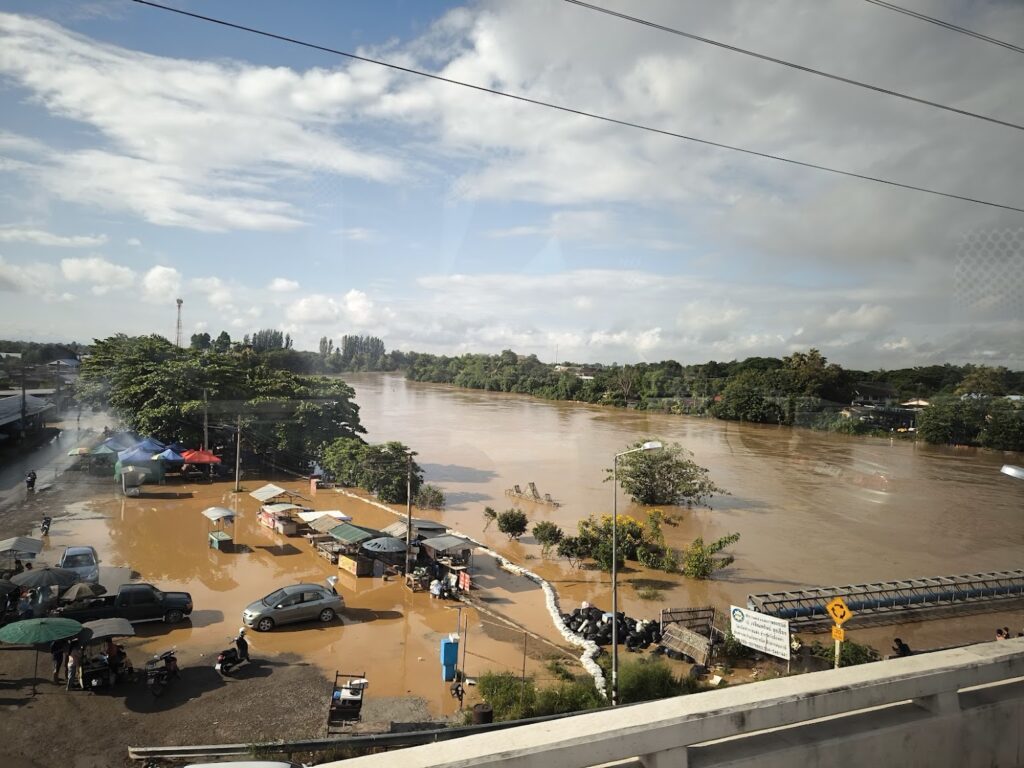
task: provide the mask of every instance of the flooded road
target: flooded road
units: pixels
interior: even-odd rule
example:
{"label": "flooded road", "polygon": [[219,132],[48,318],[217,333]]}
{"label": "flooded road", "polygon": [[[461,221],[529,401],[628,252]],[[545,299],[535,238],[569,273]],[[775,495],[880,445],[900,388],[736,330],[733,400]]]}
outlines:
{"label": "flooded road", "polygon": [[[777,427],[614,409],[411,382],[398,375],[362,374],[344,376],[356,391],[368,440],[399,439],[417,450],[427,478],[448,493],[448,508],[437,517],[551,579],[569,609],[582,600],[609,605],[607,575],[571,568],[563,561],[543,561],[532,536],[509,544],[493,525],[485,532],[482,508],[521,507],[533,521],[550,520],[573,532],[580,517],[611,512],[612,486],[603,479],[615,453],[645,436],[680,442],[730,495],[714,498],[711,509],[669,508],[680,524],[664,528],[670,545],[683,546],[698,535],[708,540],[735,531],[743,536],[731,550],[737,561],[709,582],[695,582],[629,565],[619,595],[630,615],[655,616],[662,606],[745,605],[747,594],[766,591],[1020,568],[1024,557],[1024,484],[998,472],[1004,462],[1020,463],[1020,457],[969,449],[937,448],[907,441],[854,437]],[[559,508],[508,498],[504,490],[531,481],[562,504]],[[633,586],[659,588],[662,598],[647,602],[639,599]],[[619,512],[643,519],[644,512],[619,495]],[[934,627],[920,629],[922,641],[935,646]],[[913,627],[903,635],[912,645],[917,638]]]}

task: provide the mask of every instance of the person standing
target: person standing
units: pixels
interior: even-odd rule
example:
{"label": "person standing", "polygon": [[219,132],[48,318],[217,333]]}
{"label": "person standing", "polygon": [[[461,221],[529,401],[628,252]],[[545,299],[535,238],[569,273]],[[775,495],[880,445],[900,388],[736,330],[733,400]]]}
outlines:
{"label": "person standing", "polygon": [[237,636],[234,640],[240,661],[250,662],[249,649],[249,644],[246,638],[246,632],[244,627],[241,627]]}
{"label": "person standing", "polygon": [[81,672],[82,650],[80,643],[76,639],[72,639],[69,646],[67,665],[67,690],[71,690],[73,686],[81,688]]}
{"label": "person standing", "polygon": [[37,477],[35,470],[30,470],[26,475],[25,480],[27,491],[32,492],[35,486]]}
{"label": "person standing", "polygon": [[60,682],[60,673],[66,669],[68,652],[68,641],[65,639],[60,639],[52,642],[50,648],[53,665],[53,681],[55,684]]}

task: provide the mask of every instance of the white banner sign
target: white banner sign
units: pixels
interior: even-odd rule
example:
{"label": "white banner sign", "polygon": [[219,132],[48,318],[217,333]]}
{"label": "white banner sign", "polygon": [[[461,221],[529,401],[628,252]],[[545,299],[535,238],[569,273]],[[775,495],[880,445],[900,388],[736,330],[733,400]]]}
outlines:
{"label": "white banner sign", "polygon": [[755,650],[788,660],[790,659],[790,634],[788,621],[736,606],[730,606],[731,622],[731,633],[741,644]]}

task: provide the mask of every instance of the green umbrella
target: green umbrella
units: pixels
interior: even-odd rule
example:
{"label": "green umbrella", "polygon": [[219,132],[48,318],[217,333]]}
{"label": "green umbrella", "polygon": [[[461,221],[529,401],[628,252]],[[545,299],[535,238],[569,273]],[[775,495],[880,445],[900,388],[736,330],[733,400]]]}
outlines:
{"label": "green umbrella", "polygon": [[80,632],[82,625],[77,621],[70,619],[55,617],[29,619],[15,622],[0,628],[0,641],[13,644],[38,645],[73,636]]}
{"label": "green umbrella", "polygon": [[55,641],[75,636],[81,631],[82,625],[78,622],[70,619],[56,618],[36,618],[14,622],[0,628],[0,641],[15,644],[32,645],[36,647],[33,680],[33,695],[35,695],[35,680],[38,668],[38,646]]}

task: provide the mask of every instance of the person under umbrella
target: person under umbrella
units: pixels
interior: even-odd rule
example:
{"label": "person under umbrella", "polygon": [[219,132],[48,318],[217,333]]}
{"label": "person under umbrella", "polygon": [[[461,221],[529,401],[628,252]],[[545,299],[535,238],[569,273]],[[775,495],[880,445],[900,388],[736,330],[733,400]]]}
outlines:
{"label": "person under umbrella", "polygon": [[0,642],[34,646],[36,650],[36,657],[33,678],[33,694],[35,694],[35,680],[38,670],[38,653],[40,646],[46,646],[56,640],[74,637],[81,631],[82,625],[76,621],[64,618],[46,617],[14,622],[0,628]]}

